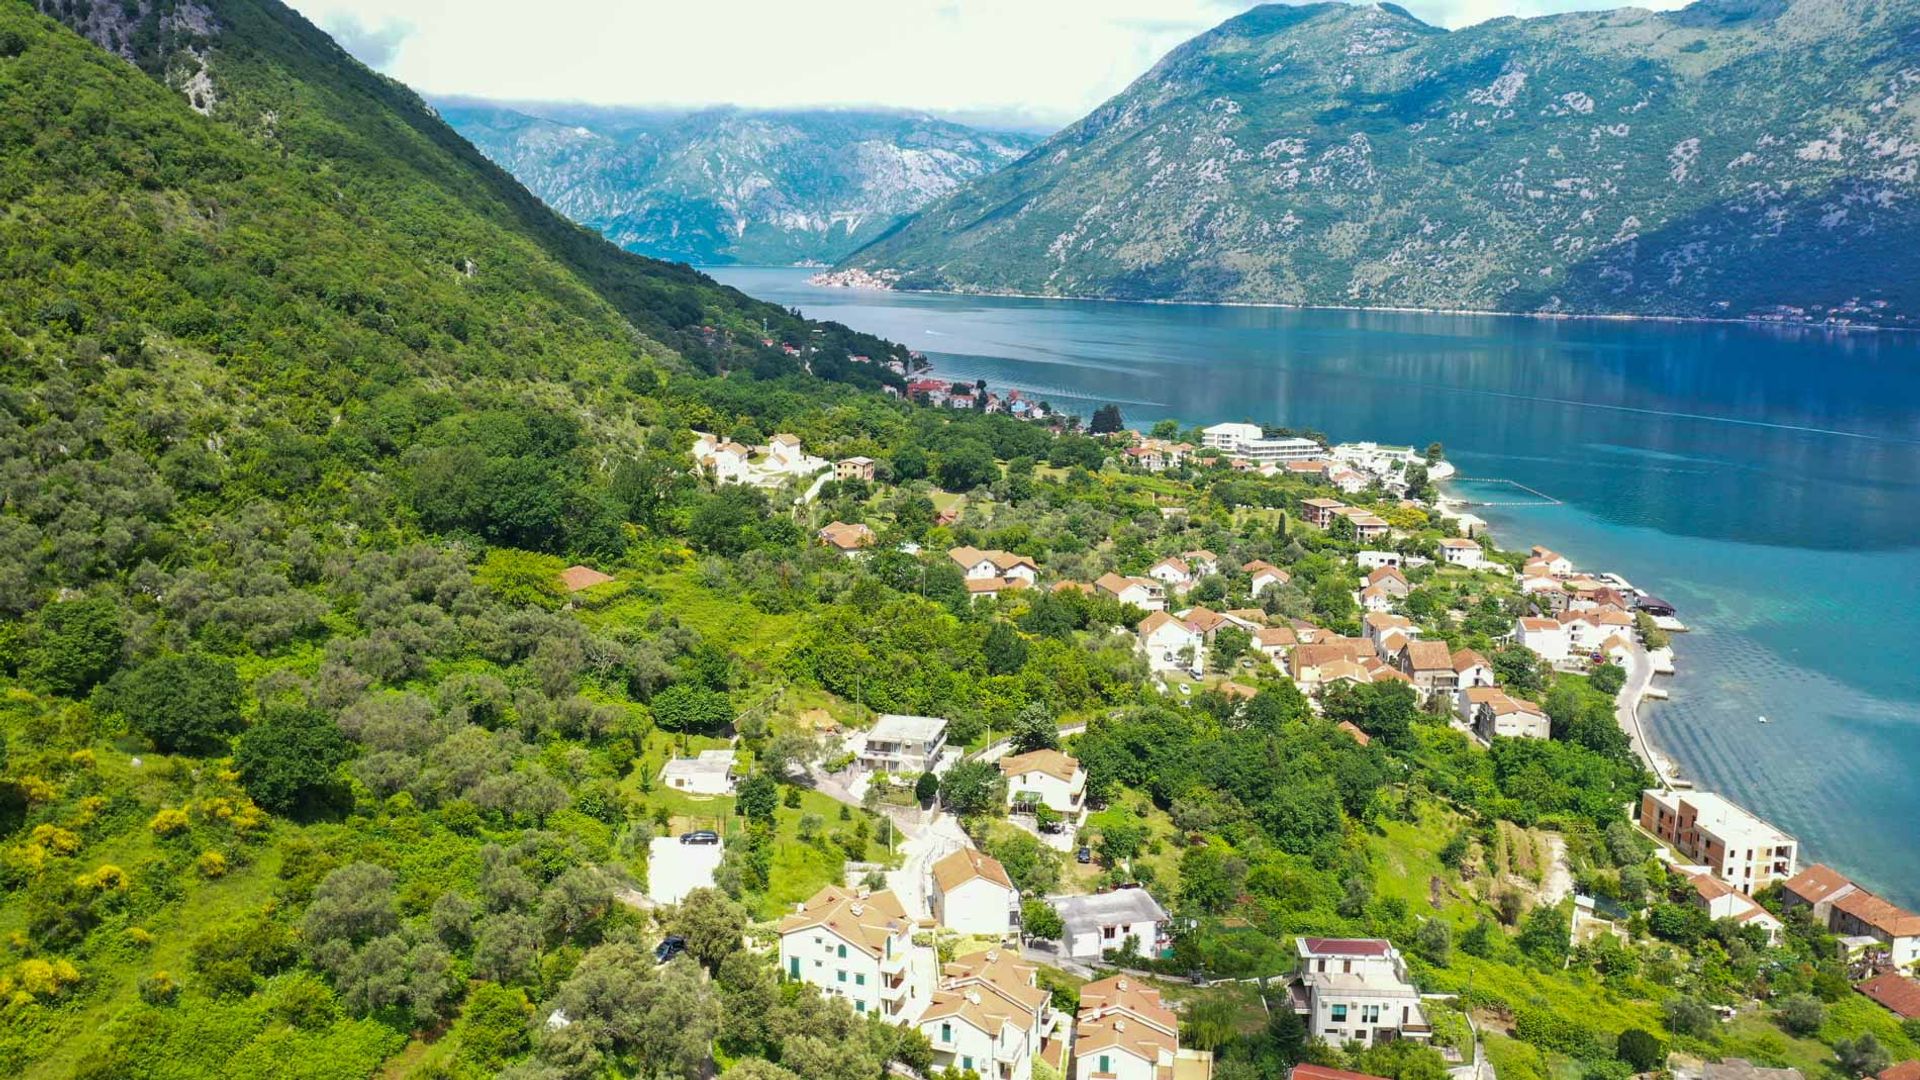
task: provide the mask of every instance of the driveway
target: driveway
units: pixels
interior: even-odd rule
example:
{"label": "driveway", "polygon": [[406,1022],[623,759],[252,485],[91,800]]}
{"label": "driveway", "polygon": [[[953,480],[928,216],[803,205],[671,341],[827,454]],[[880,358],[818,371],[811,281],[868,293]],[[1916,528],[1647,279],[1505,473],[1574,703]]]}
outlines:
{"label": "driveway", "polygon": [[681,843],[677,837],[656,837],[650,842],[647,897],[660,905],[677,903],[692,889],[713,886],[714,873],[721,861],[723,850],[722,844],[702,845]]}
{"label": "driveway", "polygon": [[900,899],[908,913],[920,917],[931,917],[927,886],[931,865],[953,851],[973,846],[953,815],[939,813],[913,834],[905,836],[898,849],[903,857],[901,868],[887,872],[888,886]]}

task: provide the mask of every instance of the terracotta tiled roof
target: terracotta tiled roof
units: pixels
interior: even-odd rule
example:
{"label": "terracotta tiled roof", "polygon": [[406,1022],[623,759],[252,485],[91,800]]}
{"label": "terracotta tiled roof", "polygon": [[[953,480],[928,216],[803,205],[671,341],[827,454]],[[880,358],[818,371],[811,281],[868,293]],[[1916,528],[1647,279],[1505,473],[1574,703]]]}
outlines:
{"label": "terracotta tiled roof", "polygon": [[1367,1074],[1304,1063],[1294,1066],[1289,1073],[1289,1080],[1382,1080]]}
{"label": "terracotta tiled roof", "polygon": [[1920,982],[1889,972],[1872,979],[1856,987],[1861,993],[1905,1019],[1920,1018]]}
{"label": "terracotta tiled roof", "polygon": [[1814,864],[1807,867],[1783,884],[1783,888],[1810,905],[1820,903],[1846,890],[1857,888],[1848,878],[1824,864]]}
{"label": "terracotta tiled roof", "polygon": [[1001,758],[999,763],[1000,771],[1006,775],[1019,775],[1031,772],[1041,772],[1065,782],[1071,782],[1081,768],[1078,760],[1058,750],[1042,748],[1021,754]]}
{"label": "terracotta tiled roof", "polygon": [[614,581],[613,577],[583,565],[573,565],[561,572],[560,579],[563,586],[568,592],[576,592]]}
{"label": "terracotta tiled roof", "polygon": [[1352,737],[1359,745],[1364,746],[1370,745],[1371,737],[1356,725],[1349,721],[1341,721],[1336,725],[1337,729]]}
{"label": "terracotta tiled roof", "polygon": [[976,879],[983,879],[1011,890],[1013,886],[1003,864],[976,849],[960,848],[936,862],[931,867],[932,876],[943,893],[967,882]]}
{"label": "terracotta tiled roof", "polygon": [[1440,641],[1414,640],[1403,647],[1410,667],[1417,671],[1453,671],[1452,662],[1445,643]]}
{"label": "terracotta tiled roof", "polygon": [[873,956],[883,956],[888,938],[912,927],[899,900],[890,890],[863,896],[854,890],[828,886],[804,903],[798,911],[783,918],[777,928],[782,935],[815,927],[824,928]]}
{"label": "terracotta tiled roof", "polygon": [[1306,937],[1304,943],[1309,952],[1316,955],[1339,956],[1358,956],[1381,957],[1386,956],[1391,944],[1383,939],[1349,939]]}
{"label": "terracotta tiled roof", "polygon": [[1490,666],[1489,661],[1475,650],[1463,648],[1455,652],[1451,658],[1452,667],[1456,673],[1465,671],[1476,666]]}
{"label": "terracotta tiled roof", "polygon": [[980,549],[969,546],[961,546],[949,550],[948,554],[951,559],[963,568],[969,568],[984,560],[990,562],[996,569],[1005,572],[1023,565],[1037,572],[1037,564],[1030,558],[1001,550],[993,549]]}
{"label": "terracotta tiled roof", "polygon": [[1145,1024],[1159,1028],[1169,1036],[1177,1036],[1179,1024],[1177,1015],[1165,1005],[1157,991],[1130,976],[1120,975],[1085,984],[1080,991],[1080,1018],[1083,1023],[1096,1019],[1101,1015],[1117,1012],[1129,1013]]}
{"label": "terracotta tiled roof", "polygon": [[1257,630],[1254,636],[1259,645],[1265,648],[1283,648],[1292,647],[1298,644],[1297,635],[1291,627],[1269,627]]}
{"label": "terracotta tiled roof", "polygon": [[1365,578],[1369,585],[1377,585],[1385,581],[1392,580],[1397,581],[1404,586],[1408,583],[1405,576],[1398,568],[1390,566],[1376,568]]}
{"label": "terracotta tiled roof", "polygon": [[850,551],[870,545],[874,539],[874,534],[870,528],[862,523],[849,524],[835,521],[818,531],[821,540],[843,551]]}
{"label": "terracotta tiled roof", "polygon": [[1890,937],[1899,938],[1920,936],[1920,917],[1864,890],[1858,890],[1838,898],[1833,905],[1835,910],[1842,911]]}
{"label": "terracotta tiled roof", "polygon": [[1920,1080],[1920,1060],[1910,1060],[1892,1066],[1878,1074],[1876,1080]]}
{"label": "terracotta tiled roof", "polygon": [[975,594],[996,593],[1003,590],[1028,588],[1028,584],[1024,578],[971,578],[964,581],[968,591]]}

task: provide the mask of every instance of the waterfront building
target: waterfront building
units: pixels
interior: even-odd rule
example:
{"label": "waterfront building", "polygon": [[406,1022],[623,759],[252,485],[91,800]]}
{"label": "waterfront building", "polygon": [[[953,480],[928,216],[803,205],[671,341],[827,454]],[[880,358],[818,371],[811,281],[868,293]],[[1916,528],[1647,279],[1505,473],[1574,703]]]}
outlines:
{"label": "waterfront building", "polygon": [[1677,856],[1704,867],[1718,879],[1747,895],[1771,883],[1793,877],[1796,870],[1797,840],[1718,794],[1647,789],[1643,794],[1640,817],[1642,827],[1672,848]]}

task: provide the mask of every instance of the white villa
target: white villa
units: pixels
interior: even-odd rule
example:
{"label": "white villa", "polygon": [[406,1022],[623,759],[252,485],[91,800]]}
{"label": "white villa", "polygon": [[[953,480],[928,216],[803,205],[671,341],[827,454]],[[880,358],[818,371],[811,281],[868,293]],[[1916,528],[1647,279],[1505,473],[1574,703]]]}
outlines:
{"label": "white villa", "polygon": [[1321,457],[1325,452],[1318,442],[1303,438],[1265,438],[1263,429],[1258,425],[1242,423],[1221,423],[1203,429],[1203,445],[1221,450],[1256,463],[1298,461]]}
{"label": "white villa", "polygon": [[1448,564],[1477,570],[1485,564],[1482,547],[1477,541],[1463,538],[1445,538],[1439,541],[1439,548],[1442,559]]}
{"label": "white villa", "polygon": [[1157,991],[1125,974],[1088,983],[1081,988],[1080,1007],[1074,1041],[1074,1080],[1162,1080],[1173,1077],[1210,1077],[1212,1053],[1179,1048],[1179,1018],[1163,1001]]}
{"label": "white villa", "polygon": [[1109,572],[1098,577],[1093,584],[1097,592],[1126,604],[1130,604],[1150,612],[1164,611],[1166,607],[1166,588],[1162,582],[1149,577],[1124,577],[1115,573]]}
{"label": "white villa", "polygon": [[1001,758],[998,764],[1002,774],[1007,780],[1007,801],[1009,809],[1016,810],[1044,805],[1076,825],[1083,819],[1086,810],[1084,801],[1086,773],[1078,760],[1055,749],[1039,749],[1025,753]]}
{"label": "white villa", "polygon": [[810,476],[833,466],[825,459],[806,454],[796,436],[783,433],[774,435],[767,445],[749,448],[731,440],[722,440],[709,433],[696,431],[691,453],[699,467],[718,484],[734,483],[766,488],[777,488],[792,478]]}
{"label": "white villa", "polygon": [[1049,991],[1038,987],[1036,966],[1023,963],[1015,953],[995,948],[957,958],[943,968],[941,986],[917,1025],[933,1047],[935,1068],[970,1071],[986,1080],[1030,1080],[1033,1062],[1057,1025]]}
{"label": "white villa", "polygon": [[892,773],[920,773],[934,769],[946,744],[947,721],[938,718],[884,713],[862,738],[855,757],[868,770]]}
{"label": "white villa", "polygon": [[715,749],[700,752],[696,757],[671,759],[664,765],[659,778],[660,783],[673,790],[689,794],[717,796],[734,794],[735,780],[733,773],[736,752],[731,749]]}
{"label": "white villa", "polygon": [[914,921],[908,917],[898,897],[890,891],[871,893],[828,886],[783,918],[778,925],[780,969],[789,978],[807,982],[826,993],[848,999],[858,1013],[877,1015],[897,1023],[913,1023],[929,1005],[932,995],[935,960],[932,948],[913,945]]}
{"label": "white villa", "polygon": [[1143,956],[1155,955],[1162,945],[1168,914],[1144,889],[1133,887],[1093,895],[1051,897],[1047,902],[1056,909],[1064,922],[1063,947],[1067,955],[1076,959],[1097,959],[1110,950],[1120,950],[1129,938],[1133,939],[1138,953]]}
{"label": "white villa", "polygon": [[1569,637],[1565,627],[1556,619],[1536,617],[1522,617],[1517,620],[1514,636],[1515,640],[1550,663],[1562,662],[1570,658]]}
{"label": "white villa", "polygon": [[1204,670],[1205,637],[1184,621],[1162,610],[1149,615],[1138,624],[1138,647],[1144,654],[1152,672]]}
{"label": "white villa", "polygon": [[960,848],[933,863],[930,869],[929,906],[936,921],[943,927],[965,934],[998,938],[1014,930],[1018,922],[1018,895],[1002,863],[975,849]]}
{"label": "white villa", "polygon": [[1304,1017],[1309,1034],[1334,1046],[1353,1041],[1366,1045],[1398,1038],[1425,1040],[1432,1037],[1418,989],[1411,984],[1405,963],[1391,943],[1382,939],[1335,939],[1303,937],[1296,940],[1299,964],[1289,986],[1293,1010]]}

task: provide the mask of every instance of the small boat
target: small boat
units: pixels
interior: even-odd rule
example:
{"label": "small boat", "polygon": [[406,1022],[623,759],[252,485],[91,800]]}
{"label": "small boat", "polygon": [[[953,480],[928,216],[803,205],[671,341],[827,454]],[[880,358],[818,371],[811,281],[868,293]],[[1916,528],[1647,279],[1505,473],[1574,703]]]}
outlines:
{"label": "small boat", "polygon": [[1771,722],[1765,715],[1760,715],[1758,718],[1758,722],[1762,724],[1767,724]]}

